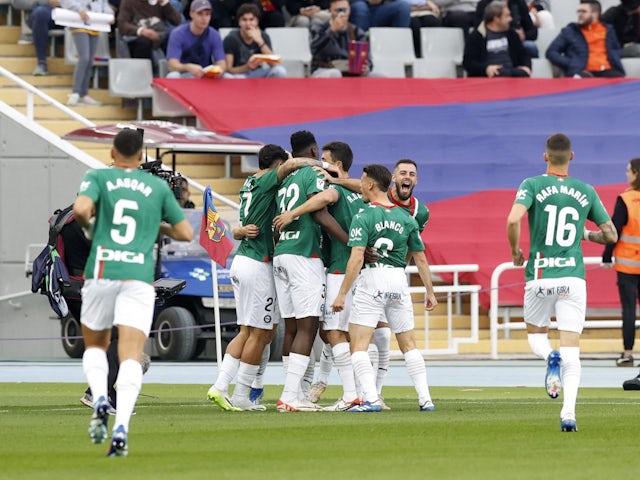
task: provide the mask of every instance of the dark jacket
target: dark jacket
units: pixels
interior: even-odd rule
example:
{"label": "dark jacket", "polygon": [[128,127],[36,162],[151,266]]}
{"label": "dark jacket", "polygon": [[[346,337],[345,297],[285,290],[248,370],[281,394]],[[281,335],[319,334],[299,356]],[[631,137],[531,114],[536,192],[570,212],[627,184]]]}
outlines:
{"label": "dark jacket", "polygon": [[[507,4],[511,13],[513,20],[510,26],[515,29],[522,28],[524,32],[526,40],[536,40],[538,36],[538,29],[534,24],[529,14],[529,10],[525,1],[526,0],[508,0]],[[477,6],[476,13],[476,25],[479,25],[483,21],[484,11],[487,5],[495,0],[480,0]]]}
{"label": "dark jacket", "polygon": [[[318,25],[312,25],[310,34],[311,38],[310,43],[310,47],[312,55],[312,59],[311,72],[315,71],[318,67],[329,68],[328,63],[334,60],[349,60],[349,43],[351,40],[363,42],[367,41],[366,33],[362,30],[351,23],[346,30],[335,32],[331,31],[330,26],[330,22],[326,22]],[[369,68],[372,69],[372,63],[369,55]]]}
{"label": "dark jacket", "polygon": [[633,42],[640,42],[640,16],[637,12],[632,15],[628,15],[626,10],[623,5],[618,5],[608,9],[601,17],[602,22],[612,25],[616,33],[617,38],[620,44],[624,46],[625,44]]}
{"label": "dark jacket", "polygon": [[[487,50],[486,45],[487,41],[486,34],[486,26],[482,23],[474,31],[469,34],[465,47],[463,62],[463,66],[469,77],[486,77],[487,59]],[[524,46],[515,30],[510,29],[506,32],[509,45],[509,53],[514,68],[524,66],[531,68],[531,58]]]}
{"label": "dark jacket", "polygon": [[[587,64],[589,52],[586,40],[577,23],[570,23],[566,28],[565,26],[547,49],[546,56],[549,61],[563,70],[565,76],[571,77],[585,70]],[[624,69],[620,60],[621,48],[612,26],[605,24],[607,31],[605,42],[609,59],[612,69],[618,70],[624,74]]]}

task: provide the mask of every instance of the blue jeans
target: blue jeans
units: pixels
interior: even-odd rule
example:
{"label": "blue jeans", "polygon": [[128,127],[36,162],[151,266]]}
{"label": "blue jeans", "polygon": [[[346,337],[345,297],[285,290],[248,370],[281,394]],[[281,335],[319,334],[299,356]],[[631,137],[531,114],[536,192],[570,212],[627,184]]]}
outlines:
{"label": "blue jeans", "polygon": [[352,0],[351,5],[351,10],[350,21],[358,27],[365,31],[372,27],[410,27],[410,7],[408,3],[403,0],[394,0],[390,2],[377,5],[370,5],[364,0]]}
{"label": "blue jeans", "polygon": [[34,8],[29,16],[29,20],[28,22],[33,34],[33,40],[37,59],[39,64],[46,64],[47,53],[50,43],[49,30],[59,28],[63,28],[56,25],[52,19],[52,8],[47,5],[41,5]]}

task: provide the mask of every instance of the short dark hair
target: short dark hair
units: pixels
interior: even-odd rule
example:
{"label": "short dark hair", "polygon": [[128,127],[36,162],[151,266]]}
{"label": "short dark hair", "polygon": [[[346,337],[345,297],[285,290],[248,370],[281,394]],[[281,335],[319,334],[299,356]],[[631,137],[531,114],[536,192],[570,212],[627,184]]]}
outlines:
{"label": "short dark hair", "polygon": [[291,147],[293,156],[296,156],[305,150],[309,149],[314,146],[317,146],[317,142],[313,134],[310,131],[304,130],[293,132],[290,138]]}
{"label": "short dark hair", "polygon": [[119,131],[114,138],[113,145],[118,152],[125,157],[129,158],[134,156],[141,151],[143,144],[143,135],[137,130],[129,128],[125,128]]}
{"label": "short dark hair", "polygon": [[267,144],[262,147],[258,153],[259,167],[261,169],[267,169],[271,167],[277,161],[285,161],[289,158],[286,152],[282,147],[274,144]]}
{"label": "short dark hair", "polygon": [[631,183],[632,188],[636,190],[640,190],[640,158],[635,158],[629,161],[631,171],[636,174],[635,178]]}
{"label": "short dark hair", "polygon": [[601,13],[602,9],[600,2],[597,0],[580,0],[581,5],[582,4],[589,4],[591,7],[592,11],[596,11],[599,15]]}
{"label": "short dark hair", "polygon": [[322,147],[322,151],[330,151],[334,159],[342,163],[342,167],[345,172],[348,172],[353,162],[353,153],[350,147],[347,143],[338,141],[334,141],[326,144]]}
{"label": "short dark hair", "polygon": [[367,176],[375,182],[379,190],[386,192],[389,188],[391,181],[391,177],[392,175],[388,168],[382,165],[376,164],[371,164],[363,167],[363,172],[367,174]]}
{"label": "short dark hair", "polygon": [[500,17],[504,9],[507,8],[507,4],[504,2],[499,0],[495,0],[488,4],[485,8],[483,16],[483,20],[485,25],[491,22],[496,18]]}
{"label": "short dark hair", "polygon": [[409,164],[413,165],[416,169],[416,171],[418,170],[418,166],[416,162],[415,161],[411,159],[405,158],[406,159],[402,159],[397,162],[394,167],[394,170],[398,168],[401,164]]}
{"label": "short dark hair", "polygon": [[555,165],[567,163],[569,161],[571,153],[571,141],[567,135],[560,133],[556,133],[548,138],[546,142],[546,150],[550,163]]}
{"label": "short dark hair", "polygon": [[254,15],[258,19],[260,19],[261,13],[259,7],[254,3],[242,3],[236,13],[236,18],[238,19],[245,14],[250,13]]}

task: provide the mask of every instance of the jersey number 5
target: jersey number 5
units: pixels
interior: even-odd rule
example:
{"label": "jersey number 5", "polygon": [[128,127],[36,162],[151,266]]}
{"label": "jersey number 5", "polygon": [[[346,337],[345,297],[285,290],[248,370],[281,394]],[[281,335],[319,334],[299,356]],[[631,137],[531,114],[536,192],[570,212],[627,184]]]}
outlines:
{"label": "jersey number 5", "polygon": [[126,210],[137,210],[139,209],[137,201],[121,199],[115,203],[114,208],[112,224],[119,227],[124,226],[124,233],[121,233],[122,228],[113,228],[110,232],[112,240],[117,243],[123,245],[129,244],[135,237],[136,228],[137,226],[135,218],[125,213]]}

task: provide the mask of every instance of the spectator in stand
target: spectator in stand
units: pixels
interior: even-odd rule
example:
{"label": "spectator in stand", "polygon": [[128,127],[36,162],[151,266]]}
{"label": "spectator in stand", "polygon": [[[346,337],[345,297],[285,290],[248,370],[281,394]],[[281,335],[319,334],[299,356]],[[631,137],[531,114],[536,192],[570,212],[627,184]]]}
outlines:
{"label": "spectator in stand", "polygon": [[612,254],[615,259],[613,266],[617,274],[617,282],[622,310],[622,331],[624,351],[616,361],[616,365],[620,367],[634,367],[634,360],[632,353],[635,340],[636,308],[640,295],[640,249],[639,245],[640,231],[640,158],[634,158],[627,164],[626,173],[628,188],[617,198],[612,217],[612,221],[618,234],[618,243],[606,245],[602,258],[603,265],[612,266]]}
{"label": "spectator in stand", "polygon": [[[348,71],[349,41],[367,42],[366,32],[349,22],[350,7],[348,0],[331,0],[330,7],[331,19],[324,24],[311,26],[311,44],[312,62],[311,69],[313,77],[338,78],[344,76],[354,76]],[[372,67],[372,62],[368,58],[363,68],[362,76],[370,75]]]}
{"label": "spectator in stand", "polygon": [[614,30],[612,26],[603,24],[599,20],[601,8],[600,3],[596,0],[582,0],[577,11],[578,21],[563,28],[558,36],[547,49],[546,57],[552,64],[563,72],[564,76],[577,78],[594,77],[622,77],[626,74],[620,60],[621,48]]}
{"label": "spectator in stand", "polygon": [[[212,7],[212,13],[210,23],[211,26],[217,30],[221,28],[230,28],[236,26],[236,20],[235,16],[237,9],[241,2],[240,0],[210,0]],[[185,7],[185,11],[190,11],[190,7],[193,0],[188,0]]]}
{"label": "spectator in stand", "polygon": [[442,20],[443,26],[463,29],[465,40],[470,30],[475,24],[475,14],[477,6],[479,0],[434,0],[440,9],[442,16]]}
{"label": "spectator in stand", "polygon": [[538,29],[543,28],[555,28],[555,22],[551,12],[548,0],[527,0],[529,10],[529,14],[534,24]]}
{"label": "spectator in stand", "polygon": [[290,27],[297,27],[308,28],[313,24],[326,22],[330,19],[329,6],[329,0],[286,0],[286,10],[291,14]]}
{"label": "spectator in stand", "polygon": [[79,14],[85,26],[84,28],[72,28],[71,31],[78,57],[78,61],[75,66],[74,70],[72,91],[67,102],[68,106],[79,106],[83,105],[92,106],[100,105],[100,103],[92,98],[88,95],[89,87],[95,54],[97,49],[100,31],[91,29],[89,12],[96,13],[113,13],[106,0],[100,0],[92,2],[88,0],[61,0],[63,8],[70,10]]}
{"label": "spectator in stand", "polygon": [[[538,34],[537,29],[529,13],[529,8],[524,0],[509,0],[506,2],[512,17],[511,27],[515,30],[531,57],[538,58],[538,49],[535,42]],[[479,25],[483,19],[483,14],[486,7],[493,0],[480,0],[476,10],[476,24]]]}
{"label": "spectator in stand", "polygon": [[48,74],[47,56],[50,43],[49,30],[63,28],[56,25],[52,19],[52,10],[61,6],[60,0],[37,0],[34,4],[35,6],[29,15],[28,24],[32,31],[33,37],[33,41],[36,52],[37,64],[32,74],[35,76],[42,76]]}
{"label": "spectator in stand", "polygon": [[622,0],[620,5],[614,6],[607,10],[602,16],[603,23],[612,25],[616,33],[617,39],[623,48],[621,57],[640,57],[640,0]]}
{"label": "spectator in stand", "polygon": [[[259,12],[258,17],[260,21],[260,28],[263,30],[267,28],[284,27],[285,23],[283,9],[285,5],[285,0],[253,0],[253,2],[258,8]],[[239,21],[238,16],[237,19]]]}
{"label": "spectator in stand", "polygon": [[424,27],[442,27],[442,22],[440,16],[440,8],[431,0],[408,0],[410,7],[410,26],[412,30],[414,49],[416,57],[422,57],[420,28]]}
{"label": "spectator in stand", "polygon": [[512,21],[510,11],[505,2],[499,1],[493,1],[485,8],[483,22],[469,36],[464,51],[463,65],[469,76],[476,77],[529,77],[531,73],[531,59],[528,53],[515,30],[510,26]]}
{"label": "spectator in stand", "polygon": [[224,39],[224,49],[226,57],[228,77],[233,78],[283,78],[287,76],[286,70],[282,65],[276,64],[271,65],[257,55],[273,55],[270,38],[259,26],[260,11],[254,3],[245,3],[239,7],[236,15],[240,28],[230,32]]}
{"label": "spectator in stand", "polygon": [[410,26],[410,5],[404,0],[351,0],[351,13],[349,20],[362,30],[366,31],[371,27],[392,27],[405,28]]}
{"label": "spectator in stand", "polygon": [[222,76],[227,68],[222,40],[218,31],[209,25],[211,16],[211,5],[208,0],[193,0],[190,9],[191,22],[182,24],[171,31],[167,48],[167,55],[169,71],[167,78],[202,78],[205,74],[205,68],[213,63],[220,68]]}
{"label": "spectator in stand", "polygon": [[182,24],[182,15],[172,5],[169,0],[161,0],[152,4],[147,0],[121,0],[117,21],[119,33],[126,42],[132,58],[153,58],[152,51],[159,48],[166,54],[167,44],[169,36],[169,29],[167,22],[175,26]]}

